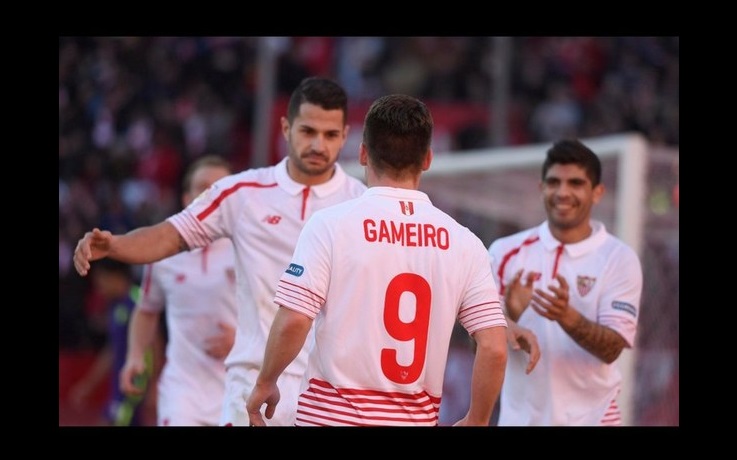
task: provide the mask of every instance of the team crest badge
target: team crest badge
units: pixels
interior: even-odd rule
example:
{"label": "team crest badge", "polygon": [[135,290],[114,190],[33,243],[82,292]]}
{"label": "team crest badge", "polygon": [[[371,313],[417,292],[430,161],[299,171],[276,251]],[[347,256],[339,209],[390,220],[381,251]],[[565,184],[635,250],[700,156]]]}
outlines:
{"label": "team crest badge", "polygon": [[402,213],[405,215],[413,215],[414,213],[413,202],[411,202],[399,201],[401,208]]}
{"label": "team crest badge", "polygon": [[226,275],[228,279],[228,280],[231,284],[235,284],[236,280],[236,275],[235,270],[233,267],[229,267],[227,268],[226,269]]}
{"label": "team crest badge", "polygon": [[587,276],[583,276],[579,275],[577,278],[577,287],[579,295],[583,297],[588,294],[591,290],[597,278]]}

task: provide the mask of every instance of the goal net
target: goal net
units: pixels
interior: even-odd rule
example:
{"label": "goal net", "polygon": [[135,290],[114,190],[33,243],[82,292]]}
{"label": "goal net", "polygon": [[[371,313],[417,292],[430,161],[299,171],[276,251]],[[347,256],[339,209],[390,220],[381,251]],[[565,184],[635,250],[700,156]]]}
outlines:
{"label": "goal net", "polygon": [[[552,143],[443,153],[436,151],[430,169],[423,174],[420,189],[428,194],[434,204],[476,233],[487,246],[495,239],[538,224],[546,218],[538,190],[545,153]],[[644,138],[636,134],[621,134],[603,137],[580,139],[600,157],[603,169],[602,180],[607,190],[601,201],[593,210],[593,217],[603,222],[608,230],[623,240],[641,254],[643,237],[646,194],[646,172],[648,148]],[[619,400],[625,424],[632,425],[635,384],[635,350],[626,350],[619,359],[624,379]],[[363,179],[363,169],[356,161],[347,161],[342,164],[349,174]]]}

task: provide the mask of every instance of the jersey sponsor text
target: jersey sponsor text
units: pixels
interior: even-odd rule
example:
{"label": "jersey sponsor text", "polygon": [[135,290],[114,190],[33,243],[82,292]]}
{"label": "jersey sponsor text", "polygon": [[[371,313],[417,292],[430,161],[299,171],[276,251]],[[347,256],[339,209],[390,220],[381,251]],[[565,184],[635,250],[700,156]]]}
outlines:
{"label": "jersey sponsor text", "polygon": [[295,276],[300,276],[302,275],[304,271],[303,267],[297,264],[291,263],[287,269],[286,268],[286,273],[289,273]]}
{"label": "jersey sponsor text", "polygon": [[631,315],[636,317],[637,315],[637,310],[633,305],[626,302],[620,301],[616,301],[616,300],[612,302],[612,308],[630,313]]}

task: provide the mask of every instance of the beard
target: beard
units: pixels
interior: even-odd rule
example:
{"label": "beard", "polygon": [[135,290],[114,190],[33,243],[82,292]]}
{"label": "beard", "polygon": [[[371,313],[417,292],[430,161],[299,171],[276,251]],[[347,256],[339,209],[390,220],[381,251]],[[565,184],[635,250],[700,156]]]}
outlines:
{"label": "beard", "polygon": [[575,207],[563,212],[556,210],[554,207],[550,206],[546,208],[548,220],[552,227],[563,230],[575,229],[588,221],[588,215],[579,207]]}
{"label": "beard", "polygon": [[319,176],[331,171],[337,159],[331,161],[327,155],[320,153],[310,151],[302,154],[298,154],[290,150],[289,157],[290,160],[294,166],[300,173],[311,176]]}

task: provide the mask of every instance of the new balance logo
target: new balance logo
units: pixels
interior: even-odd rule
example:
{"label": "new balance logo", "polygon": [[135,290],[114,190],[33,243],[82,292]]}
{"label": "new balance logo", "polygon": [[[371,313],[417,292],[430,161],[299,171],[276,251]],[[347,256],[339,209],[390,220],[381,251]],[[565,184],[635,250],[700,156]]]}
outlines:
{"label": "new balance logo", "polygon": [[281,216],[275,215],[277,216],[267,215],[262,221],[270,224],[275,225],[279,223],[281,219]]}

